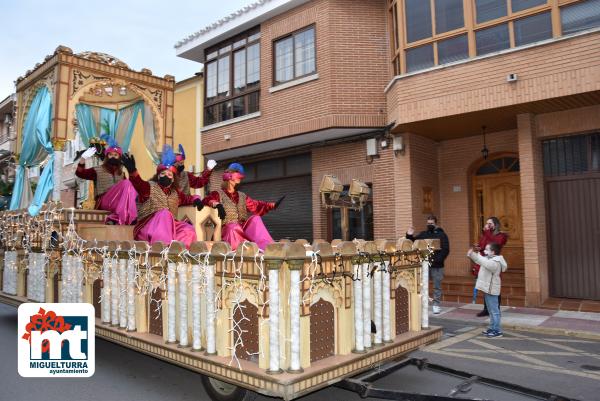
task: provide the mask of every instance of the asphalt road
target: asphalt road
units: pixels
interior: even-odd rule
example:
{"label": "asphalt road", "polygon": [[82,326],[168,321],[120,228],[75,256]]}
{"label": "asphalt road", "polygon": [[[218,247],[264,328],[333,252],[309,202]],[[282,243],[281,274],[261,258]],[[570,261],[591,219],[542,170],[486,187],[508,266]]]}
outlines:
{"label": "asphalt road", "polygon": [[[600,372],[592,370],[600,365],[600,342],[587,340],[525,332],[512,332],[503,339],[483,339],[477,335],[480,328],[466,327],[459,323],[445,321],[446,333],[442,342],[413,353],[415,357],[426,358],[433,363],[441,364],[510,382],[583,400],[599,400]],[[21,378],[17,372],[17,309],[0,303],[0,401],[49,401],[71,399],[107,401],[118,400],[139,401],[196,401],[209,399],[197,374],[99,339],[96,342],[96,369],[93,378],[66,379],[60,378]],[[378,381],[377,385],[385,388],[445,395],[461,380],[436,373],[420,372],[413,366],[396,372]],[[307,401],[362,400],[357,394],[335,387],[330,387],[301,398]],[[475,385],[469,393],[460,396],[512,401],[531,399],[492,388]],[[258,401],[274,400],[259,395]],[[441,323],[433,319],[432,324]]]}

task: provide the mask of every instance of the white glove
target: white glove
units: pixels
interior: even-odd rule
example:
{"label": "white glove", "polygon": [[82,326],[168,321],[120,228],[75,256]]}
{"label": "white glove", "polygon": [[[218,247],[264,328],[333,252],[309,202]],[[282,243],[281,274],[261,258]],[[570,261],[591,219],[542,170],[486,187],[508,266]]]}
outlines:
{"label": "white glove", "polygon": [[95,147],[91,147],[87,149],[81,156],[82,159],[86,160],[92,157],[96,154],[96,149]]}
{"label": "white glove", "polygon": [[216,161],[211,159],[207,163],[207,167],[209,170],[213,170],[214,168],[217,164],[217,162]]}

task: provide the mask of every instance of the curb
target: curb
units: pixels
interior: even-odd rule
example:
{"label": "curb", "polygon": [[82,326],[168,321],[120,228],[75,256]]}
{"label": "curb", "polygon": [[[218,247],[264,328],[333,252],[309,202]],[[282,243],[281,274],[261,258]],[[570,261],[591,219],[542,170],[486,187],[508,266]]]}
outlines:
{"label": "curb", "polygon": [[[600,341],[600,333],[586,331],[582,331],[559,328],[524,325],[506,323],[502,323],[502,328],[520,331],[525,331],[537,333],[541,333],[555,335],[560,335]],[[481,322],[437,317],[441,320],[444,320],[463,323],[468,325],[477,326],[485,326]]]}

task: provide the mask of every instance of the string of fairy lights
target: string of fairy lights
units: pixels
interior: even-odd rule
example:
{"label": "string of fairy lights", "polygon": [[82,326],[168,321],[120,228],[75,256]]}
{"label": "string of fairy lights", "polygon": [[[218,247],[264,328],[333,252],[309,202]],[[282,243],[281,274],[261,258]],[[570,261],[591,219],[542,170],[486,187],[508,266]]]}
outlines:
{"label": "string of fairy lights", "polygon": [[[27,271],[27,298],[44,302],[47,275],[59,273],[61,285],[59,302],[84,302],[84,285],[100,279],[104,282],[99,295],[102,322],[131,331],[136,330],[136,311],[139,299],[147,299],[147,305],[154,319],[163,319],[162,314],[167,312],[167,340],[197,350],[205,349],[210,354],[216,354],[217,337],[214,322],[223,309],[228,309],[229,328],[226,333],[234,340],[226,348],[231,354],[230,364],[242,368],[238,350],[242,350],[250,360],[265,351],[249,352],[244,342],[250,318],[244,301],[251,295],[260,309],[259,330],[274,327],[279,331],[279,319],[284,305],[289,308],[311,306],[321,285],[332,286],[338,281],[349,277],[353,283],[370,280],[378,273],[387,274],[392,278],[399,272],[401,266],[429,261],[434,249],[429,245],[424,252],[359,253],[350,257],[337,253],[328,256],[328,261],[333,260],[333,268],[325,269],[322,254],[308,250],[302,269],[291,275],[294,289],[282,304],[277,293],[269,290],[273,280],[265,266],[264,256],[250,243],[245,243],[236,251],[221,252],[218,256],[207,251],[196,253],[173,243],[157,250],[145,242],[115,242],[116,246],[103,242],[83,240],[76,232],[76,210],[49,202],[36,217],[20,212],[0,212],[0,242],[4,250],[3,291],[14,296],[17,292],[17,273],[22,269]],[[283,341],[292,344],[292,369],[299,368],[299,311]],[[179,302],[168,302],[167,310],[163,308],[163,300],[174,299],[177,292]],[[205,343],[202,345],[201,326],[205,323]],[[153,296],[159,289],[166,292],[166,297]],[[191,304],[191,324],[188,321],[188,297]],[[175,315],[184,316],[183,325],[175,320]],[[253,271],[252,277],[245,276],[243,271]],[[191,325],[191,340],[190,345],[187,328]],[[347,265],[362,267],[348,271]],[[214,280],[216,272],[220,273],[219,281]],[[279,365],[271,359],[271,368]]]}

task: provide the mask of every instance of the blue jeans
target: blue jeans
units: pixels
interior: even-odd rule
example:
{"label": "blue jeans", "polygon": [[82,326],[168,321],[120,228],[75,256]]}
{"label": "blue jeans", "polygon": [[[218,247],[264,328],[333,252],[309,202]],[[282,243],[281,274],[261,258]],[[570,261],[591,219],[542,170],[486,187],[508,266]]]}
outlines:
{"label": "blue jeans", "polygon": [[442,298],[442,281],[444,277],[444,268],[430,268],[429,270],[433,283],[434,290],[433,291],[433,306],[440,306]]}
{"label": "blue jeans", "polygon": [[494,331],[501,332],[501,325],[500,308],[498,300],[498,295],[492,295],[485,293],[484,298],[490,317],[490,325],[489,329]]}

